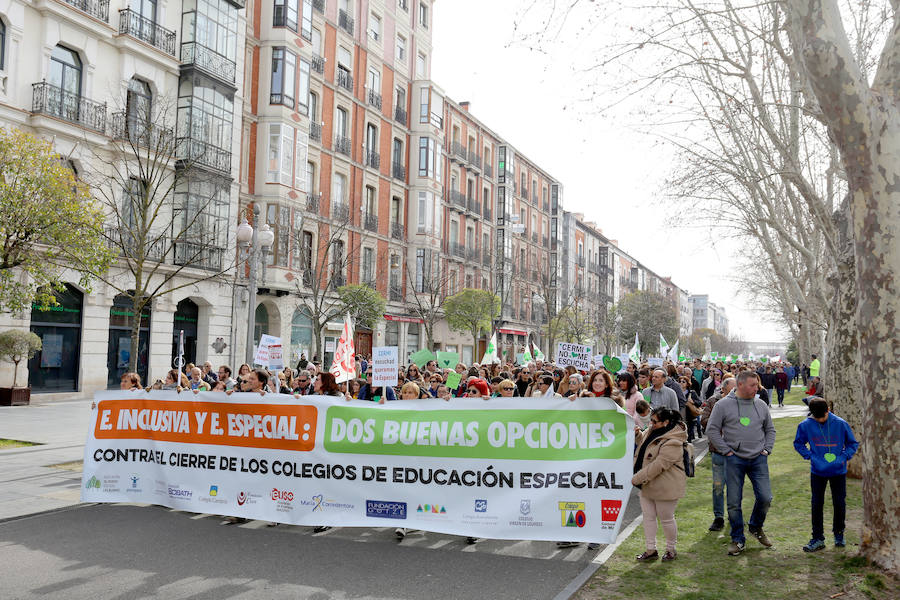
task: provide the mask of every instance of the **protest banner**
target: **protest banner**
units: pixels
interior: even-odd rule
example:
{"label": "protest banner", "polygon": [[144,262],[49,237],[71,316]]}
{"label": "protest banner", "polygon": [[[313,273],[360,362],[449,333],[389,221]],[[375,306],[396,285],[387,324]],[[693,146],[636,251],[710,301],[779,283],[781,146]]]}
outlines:
{"label": "protest banner", "polygon": [[390,386],[396,386],[398,382],[399,359],[397,346],[386,346],[384,347],[375,347],[372,351],[372,380],[371,384],[373,387]]}
{"label": "protest banner", "polygon": [[275,345],[280,347],[282,338],[266,334],[262,334],[255,353],[253,363],[258,366],[269,367],[269,347]]}
{"label": "protest banner", "polygon": [[592,356],[592,347],[588,345],[575,344],[562,342],[558,344],[556,359],[556,363],[558,367],[573,366],[578,370],[585,371],[590,370],[590,364]]}
{"label": "protest banner", "polygon": [[455,372],[450,372],[447,376],[445,383],[450,390],[454,390],[458,388],[462,378],[460,374]]}
{"label": "protest banner", "polygon": [[423,369],[427,363],[431,360],[436,360],[435,354],[429,350],[425,349],[422,349],[410,355],[410,362],[415,364],[420,368],[418,369]]}
{"label": "protest banner", "polygon": [[236,393],[228,397],[212,391],[185,395],[170,391],[113,391],[97,392],[84,457],[82,500],[86,502],[128,502],[156,504],[184,510],[311,526],[407,527],[451,534],[500,539],[564,540],[611,543],[620,529],[631,487],[634,420],[608,398],[548,399],[536,405],[520,399],[456,399],[451,407],[428,399],[380,404],[318,396]]}
{"label": "protest banner", "polygon": [[459,362],[459,354],[456,352],[448,352],[438,351],[436,354],[436,359],[439,367],[443,369],[454,369]]}

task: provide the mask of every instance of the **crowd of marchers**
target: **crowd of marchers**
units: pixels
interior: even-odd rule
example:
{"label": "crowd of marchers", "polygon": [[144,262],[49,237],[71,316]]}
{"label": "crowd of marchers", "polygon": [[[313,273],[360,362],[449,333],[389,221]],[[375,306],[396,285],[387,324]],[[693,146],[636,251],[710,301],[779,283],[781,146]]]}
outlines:
{"label": "crowd of marchers", "polygon": [[[825,548],[823,520],[825,490],[832,489],[834,547],[844,546],[846,480],[847,464],[859,446],[848,424],[824,401],[817,357],[799,369],[789,363],[734,362],[693,360],[678,364],[667,361],[658,366],[631,361],[616,374],[593,362],[588,372],[538,359],[522,365],[508,363],[474,364],[441,369],[435,360],[399,367],[396,386],[373,386],[371,358],[355,356],[355,377],[340,383],[320,363],[301,357],[297,366],[274,371],[242,364],[234,374],[228,365],[186,365],[184,370],[173,369],[147,388],[180,391],[242,392],[324,396],[381,403],[398,400],[473,398],[577,398],[607,397],[634,419],[635,433],[633,485],[639,489],[646,549],[636,557],[637,561],[676,560],[677,525],[675,516],[678,500],[685,495],[690,468],[687,462],[686,445],[705,436],[708,440],[712,466],[712,531],[723,531],[727,514],[731,542],[727,552],[731,556],[742,554],[746,541],[745,530],[766,548],[772,545],[763,527],[773,500],[768,467],[776,436],[770,409],[784,406],[784,394],[802,378],[809,415],[798,427],[793,447],[810,464],[812,538],[802,549],[810,553]],[[744,484],[749,479],[755,499],[749,520],[745,522],[742,507]],[[120,388],[127,390],[143,389],[137,373],[123,374]],[[656,537],[661,524],[666,542],[664,554],[657,552]],[[408,531],[399,527],[395,533],[400,540]],[[577,546],[577,542],[560,542],[559,547]],[[232,517],[226,522],[240,522]]]}

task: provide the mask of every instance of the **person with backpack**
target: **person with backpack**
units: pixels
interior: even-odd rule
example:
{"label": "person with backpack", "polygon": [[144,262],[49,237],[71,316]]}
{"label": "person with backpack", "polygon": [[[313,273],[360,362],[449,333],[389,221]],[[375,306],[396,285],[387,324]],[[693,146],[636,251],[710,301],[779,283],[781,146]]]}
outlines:
{"label": "person with backpack", "polygon": [[655,409],[652,414],[650,427],[643,432],[635,431],[638,449],[634,459],[634,475],[631,483],[640,489],[640,504],[642,511],[646,551],[634,557],[640,562],[652,561],[660,558],[656,547],[657,519],[662,525],[666,540],[666,550],[661,560],[670,561],[676,558],[677,525],[675,519],[675,510],[679,499],[685,495],[687,471],[685,462],[691,459],[686,457],[687,433],[679,410],[664,407]]}

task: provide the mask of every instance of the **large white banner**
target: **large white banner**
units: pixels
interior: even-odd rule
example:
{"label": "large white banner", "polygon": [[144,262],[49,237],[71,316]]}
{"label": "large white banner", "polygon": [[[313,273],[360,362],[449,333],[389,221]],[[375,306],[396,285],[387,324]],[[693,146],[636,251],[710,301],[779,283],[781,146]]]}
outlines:
{"label": "large white banner", "polygon": [[397,401],[382,405],[324,397],[212,392],[194,393],[98,391],[85,450],[82,499],[89,502],[148,502],[184,510],[306,525],[404,527],[486,538],[612,542],[618,532],[631,488],[634,420],[607,398],[554,399],[546,398],[473,399]]}

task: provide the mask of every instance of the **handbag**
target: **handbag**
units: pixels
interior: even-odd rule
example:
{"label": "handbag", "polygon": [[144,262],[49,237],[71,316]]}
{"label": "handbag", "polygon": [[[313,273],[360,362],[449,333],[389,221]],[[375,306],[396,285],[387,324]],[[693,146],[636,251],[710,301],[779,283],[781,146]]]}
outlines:
{"label": "handbag", "polygon": [[686,404],[686,408],[688,413],[691,417],[696,417],[700,415],[701,411],[694,403],[691,398]]}

